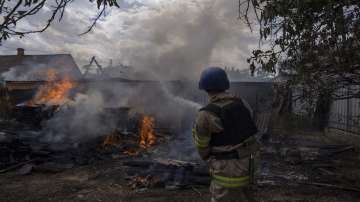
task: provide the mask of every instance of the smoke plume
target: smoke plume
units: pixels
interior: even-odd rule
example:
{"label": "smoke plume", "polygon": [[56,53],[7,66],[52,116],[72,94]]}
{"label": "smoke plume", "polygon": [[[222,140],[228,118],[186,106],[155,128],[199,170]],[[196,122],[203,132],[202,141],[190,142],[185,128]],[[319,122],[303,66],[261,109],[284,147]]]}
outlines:
{"label": "smoke plume", "polygon": [[[72,54],[80,65],[88,63],[90,57],[95,56],[102,62],[103,66],[108,63],[109,59],[113,59],[113,64],[121,63],[132,66],[136,71],[138,77],[152,77],[156,75],[163,80],[180,79],[196,80],[202,68],[209,65],[226,66],[232,66],[244,69],[248,68],[246,59],[257,42],[255,34],[249,33],[248,28],[237,19],[237,1],[233,0],[226,1],[200,0],[191,1],[175,0],[141,0],[136,1],[124,0],[119,2],[123,5],[121,9],[114,9],[107,13],[106,18],[101,19],[93,31],[86,35],[79,37],[78,34],[85,30],[91,19],[96,13],[96,6],[86,1],[75,1],[69,5],[62,22],[53,24],[45,33],[29,35],[21,40],[10,40],[5,42],[5,46],[14,50],[18,47],[24,47],[27,54],[35,53],[35,54],[68,52]],[[45,8],[40,16],[28,19],[25,27],[30,28],[40,27],[40,21],[50,14]],[[42,51],[37,52],[32,50]]]}
{"label": "smoke plume", "polygon": [[[112,10],[105,19],[101,19],[93,31],[85,36],[78,37],[79,33],[86,29],[86,25],[89,21],[89,16],[94,15],[95,7],[86,1],[74,1],[66,12],[62,22],[54,25],[46,32],[40,35],[32,35],[20,41],[11,40],[6,42],[6,47],[23,47],[30,50],[42,50],[48,52],[70,52],[80,64],[86,64],[91,56],[96,56],[104,62],[110,59],[114,59],[114,63],[121,63],[130,66],[134,69],[134,77],[138,79],[148,79],[161,81],[174,80],[197,80],[201,70],[207,66],[234,66],[247,69],[246,59],[257,40],[237,18],[237,1],[211,0],[197,0],[191,1],[171,0],[148,1],[144,0],[137,4],[132,4],[122,10]],[[67,110],[65,105],[45,126],[47,132],[46,141],[57,142],[67,140],[75,141],[87,139],[105,133],[113,127],[112,123],[103,123],[101,117],[102,109],[108,106],[129,106],[139,112],[155,115],[160,121],[187,122],[186,127],[179,137],[182,141],[177,141],[176,147],[170,154],[182,154],[182,149],[189,145],[191,136],[190,131],[191,123],[199,106],[183,98],[174,95],[165,83],[147,84],[135,86],[112,85],[105,87],[97,87],[96,90],[88,91],[83,95],[79,95]],[[29,20],[28,26],[37,27],[36,21]],[[104,98],[104,91],[111,95],[111,99]],[[190,93],[194,92],[194,86],[186,90]],[[42,16],[49,14],[45,10]]]}

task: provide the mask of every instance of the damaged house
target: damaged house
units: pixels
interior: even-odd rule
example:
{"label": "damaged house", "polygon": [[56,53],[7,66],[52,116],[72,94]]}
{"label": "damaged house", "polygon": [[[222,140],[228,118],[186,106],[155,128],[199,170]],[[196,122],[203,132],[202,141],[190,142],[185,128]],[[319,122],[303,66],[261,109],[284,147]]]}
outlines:
{"label": "damaged house", "polygon": [[0,77],[6,84],[7,89],[11,95],[11,102],[17,104],[29,99],[33,96],[34,90],[51,76],[52,72],[56,72],[56,76],[61,78],[67,76],[68,76],[75,80],[80,79],[82,75],[78,67],[73,58],[70,54],[60,54],[38,55],[26,55],[24,49],[18,47],[17,51],[17,55],[4,55],[0,56]]}

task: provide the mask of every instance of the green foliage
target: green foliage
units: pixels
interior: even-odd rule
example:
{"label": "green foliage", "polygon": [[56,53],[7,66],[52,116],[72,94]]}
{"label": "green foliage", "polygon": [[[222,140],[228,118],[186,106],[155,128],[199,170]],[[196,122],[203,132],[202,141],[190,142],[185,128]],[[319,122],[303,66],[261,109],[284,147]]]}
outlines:
{"label": "green foliage", "polygon": [[[303,96],[317,96],[323,91],[332,91],[332,98],[343,99],[350,95],[338,95],[336,90],[350,85],[360,85],[360,1],[356,0],[247,0],[245,1],[240,1],[240,5],[249,5],[243,2],[251,2],[252,7],[257,17],[260,27],[259,31],[261,40],[271,46],[267,50],[266,48],[254,50],[252,55],[248,60],[252,72],[258,67],[269,72],[277,72],[277,74],[288,78],[291,85],[303,88]],[[352,92],[350,96],[359,96],[360,92]],[[248,16],[251,14],[246,8],[247,13],[242,16]]]}

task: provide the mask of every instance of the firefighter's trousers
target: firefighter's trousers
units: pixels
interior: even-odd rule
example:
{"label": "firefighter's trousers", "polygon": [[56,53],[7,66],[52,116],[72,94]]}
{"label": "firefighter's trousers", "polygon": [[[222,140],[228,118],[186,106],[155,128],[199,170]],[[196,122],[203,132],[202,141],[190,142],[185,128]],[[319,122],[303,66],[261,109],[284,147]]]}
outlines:
{"label": "firefighter's trousers", "polygon": [[[231,159],[221,160],[213,158],[209,158],[209,162],[210,174],[212,178],[210,189],[211,195],[212,197],[211,202],[244,202],[253,201],[252,193],[251,193],[249,185],[252,185],[255,180],[254,177],[259,171],[259,152],[251,149],[247,150],[239,149],[239,159]],[[251,157],[252,161],[249,161]]]}

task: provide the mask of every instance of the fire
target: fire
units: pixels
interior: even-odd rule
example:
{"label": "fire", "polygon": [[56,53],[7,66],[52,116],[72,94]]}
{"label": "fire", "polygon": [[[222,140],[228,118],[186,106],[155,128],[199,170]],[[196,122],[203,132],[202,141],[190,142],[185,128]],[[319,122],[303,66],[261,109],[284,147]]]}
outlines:
{"label": "fire", "polygon": [[156,144],[156,138],[154,130],[154,126],[155,120],[153,117],[144,115],[141,119],[139,127],[140,131],[140,143],[138,137],[134,132],[134,134],[133,138],[127,139],[123,139],[121,138],[123,134],[116,130],[112,132],[105,136],[102,142],[101,147],[102,148],[114,148],[112,147],[122,148],[121,145],[123,142],[124,144],[129,143],[135,146],[129,147],[128,147],[121,153],[131,156],[136,156],[147,149]]}
{"label": "fire", "polygon": [[40,104],[55,105],[59,105],[63,104],[68,100],[68,96],[71,89],[73,89],[76,85],[76,83],[71,80],[70,76],[66,76],[60,80],[57,71],[53,69],[49,69],[47,73],[47,83],[44,85],[40,87],[38,91],[34,97],[30,102],[30,104]]}
{"label": "fire", "polygon": [[140,134],[140,147],[143,148],[147,148],[153,146],[156,142],[156,138],[154,130],[154,123],[155,121],[153,117],[149,116],[143,116],[141,123]]}
{"label": "fire", "polygon": [[105,137],[105,138],[102,144],[103,147],[110,146],[115,146],[119,144],[120,143],[120,139],[119,138],[115,133],[116,132],[112,132],[112,133],[106,136]]}

